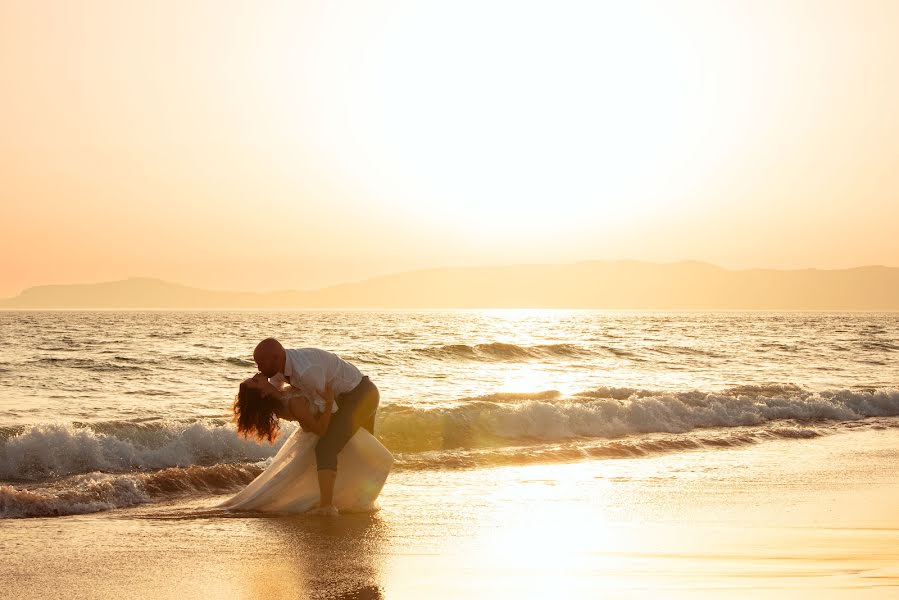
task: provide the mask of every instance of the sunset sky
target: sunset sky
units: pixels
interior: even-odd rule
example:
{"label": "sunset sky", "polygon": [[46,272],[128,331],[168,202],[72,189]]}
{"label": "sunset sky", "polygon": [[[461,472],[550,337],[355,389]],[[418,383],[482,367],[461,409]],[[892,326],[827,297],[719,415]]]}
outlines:
{"label": "sunset sky", "polygon": [[899,265],[899,1],[571,2],[473,1],[173,2],[4,0],[0,5],[0,296],[12,296],[26,286],[151,276],[203,287],[264,290],[311,287],[416,267],[577,261],[590,259],[701,260],[727,267],[832,268],[872,264]]}

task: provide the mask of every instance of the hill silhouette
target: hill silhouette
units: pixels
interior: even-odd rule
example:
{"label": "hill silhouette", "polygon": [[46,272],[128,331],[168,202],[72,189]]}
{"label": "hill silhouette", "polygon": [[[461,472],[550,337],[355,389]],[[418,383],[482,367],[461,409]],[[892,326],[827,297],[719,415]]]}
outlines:
{"label": "hill silhouette", "polygon": [[145,277],[94,284],[36,286],[25,290],[17,296],[0,302],[0,309],[238,309],[353,308],[579,308],[646,309],[899,310],[899,268],[875,266],[828,270],[812,269],[788,270],[762,269],[730,270],[702,262],[657,263],[627,260],[621,261],[592,261],[573,264],[433,268],[395,274],[308,291],[249,292],[205,290]]}

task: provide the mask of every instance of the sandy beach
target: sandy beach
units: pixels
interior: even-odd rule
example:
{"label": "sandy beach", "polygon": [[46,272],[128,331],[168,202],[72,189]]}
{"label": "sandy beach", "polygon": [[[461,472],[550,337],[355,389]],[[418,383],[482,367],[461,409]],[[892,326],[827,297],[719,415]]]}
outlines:
{"label": "sandy beach", "polygon": [[774,597],[781,598],[893,598],[899,586],[899,482],[899,429],[889,428],[841,433],[810,440],[780,440],[737,449],[699,450],[650,457],[452,471],[403,471],[392,474],[382,495],[380,512],[329,518],[288,515],[211,516],[207,508],[222,498],[49,519],[21,519],[0,521],[4,558],[0,570],[2,592],[21,598],[118,598],[124,596],[168,598],[420,598],[424,597],[467,598],[662,598]]}

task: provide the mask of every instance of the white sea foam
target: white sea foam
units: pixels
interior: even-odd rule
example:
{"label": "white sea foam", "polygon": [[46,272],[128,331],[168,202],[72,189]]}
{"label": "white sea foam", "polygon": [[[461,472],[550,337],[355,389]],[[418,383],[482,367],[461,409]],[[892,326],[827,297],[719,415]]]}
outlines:
{"label": "white sea foam", "polygon": [[422,410],[400,407],[386,407],[381,416],[378,433],[388,447],[402,451],[417,451],[494,446],[505,440],[551,441],[578,438],[618,438],[626,435],[652,433],[684,433],[699,429],[757,425],[788,420],[801,422],[832,421],[855,421],[864,417],[899,416],[899,390],[887,389],[868,391],[837,390],[817,392],[805,391],[792,386],[743,387],[721,392],[663,392],[622,388],[603,388],[568,398],[549,399],[543,394],[534,394],[538,399],[528,399],[516,394],[511,400],[495,396],[474,399],[450,408]]}
{"label": "white sea foam", "polygon": [[[553,391],[524,394],[497,394],[464,400],[449,408],[424,408],[389,404],[380,409],[375,433],[392,452],[410,453],[458,449],[473,449],[578,439],[617,439],[627,435],[661,433],[681,434],[701,429],[755,426],[787,421],[802,423],[850,422],[869,417],[899,416],[899,389],[883,389],[867,391],[843,390],[812,392],[792,386],[743,386],[719,392],[665,392],[624,388],[602,388],[567,397]],[[148,423],[119,422],[84,425],[46,424],[29,427],[0,438],[0,480],[35,481],[92,471],[115,472],[258,461],[272,457],[295,425],[285,422],[281,437],[272,445],[241,439],[229,423],[196,421],[191,423]]]}
{"label": "white sea foam", "polygon": [[[497,394],[464,400],[452,408],[422,408],[388,405],[381,411],[375,432],[397,456],[397,469],[472,468],[489,465],[635,456],[708,447],[731,447],[777,438],[808,438],[855,426],[899,426],[899,390],[887,389],[865,391],[839,390],[812,393],[794,386],[742,386],[719,392],[663,392],[625,388],[599,388],[569,398],[552,391],[529,394]],[[141,504],[181,495],[218,493],[244,485],[261,471],[294,426],[289,423],[275,445],[259,444],[239,438],[231,425],[219,422],[159,423],[108,422],[86,425],[47,424],[6,432],[0,440],[0,477],[12,483],[0,486],[0,517],[12,518],[87,513]]]}
{"label": "white sea foam", "polygon": [[0,442],[0,480],[37,480],[93,471],[117,472],[131,470],[151,470],[200,464],[263,460],[273,455],[294,426],[286,422],[280,438],[272,445],[246,440],[237,435],[234,426],[199,422],[144,425],[124,423],[100,424],[96,427],[59,424],[46,424],[31,427]]}
{"label": "white sea foam", "polygon": [[73,476],[46,486],[34,486],[28,489],[11,485],[0,485],[0,518],[40,517],[90,513],[131,506],[198,493],[209,494],[238,489],[248,483],[263,470],[260,465],[232,464],[219,464],[210,466],[195,466],[184,468],[170,468],[148,473],[111,474],[96,472]]}

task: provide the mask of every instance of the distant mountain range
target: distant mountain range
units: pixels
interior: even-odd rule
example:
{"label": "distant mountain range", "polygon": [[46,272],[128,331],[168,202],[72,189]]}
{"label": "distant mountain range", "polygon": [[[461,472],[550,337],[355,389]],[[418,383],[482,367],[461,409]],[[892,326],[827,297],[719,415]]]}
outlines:
{"label": "distant mountain range", "polygon": [[412,271],[308,291],[246,292],[205,290],[145,277],[104,283],[71,285],[50,285],[28,288],[16,297],[0,301],[0,309],[240,309],[349,308],[561,308],[676,309],[899,310],[899,268],[876,266],[829,270],[812,269],[790,270],[757,269],[731,270],[700,262],[656,263],[626,260],[622,261],[592,261],[573,264],[488,267],[452,267]]}

